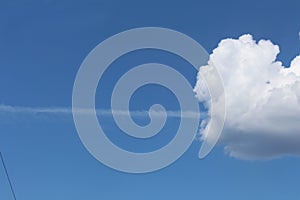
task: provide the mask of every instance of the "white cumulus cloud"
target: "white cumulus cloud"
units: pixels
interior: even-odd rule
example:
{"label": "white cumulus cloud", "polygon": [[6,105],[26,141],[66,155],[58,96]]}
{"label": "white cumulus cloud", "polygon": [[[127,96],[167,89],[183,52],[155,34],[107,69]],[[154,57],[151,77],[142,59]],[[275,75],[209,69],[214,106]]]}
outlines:
{"label": "white cumulus cloud", "polygon": [[[210,56],[209,64],[200,68],[200,72],[207,79],[213,77],[212,72],[213,64],[218,69],[222,78],[224,83],[226,104],[226,119],[224,128],[220,140],[221,144],[225,145],[225,151],[231,156],[243,159],[269,159],[287,155],[295,155],[300,156],[300,56],[296,57],[291,63],[290,67],[285,67],[281,62],[276,60],[279,51],[279,47],[268,40],[261,40],[257,42],[249,35],[244,35],[237,39],[226,39],[222,40]],[[209,109],[209,105],[210,98],[206,87],[200,75],[199,74],[195,90],[197,96],[200,101],[205,102]],[[205,125],[209,124],[209,119],[201,130],[202,137],[207,132],[208,128],[213,128]],[[217,91],[220,88],[212,88]],[[213,136],[207,135],[208,139]]]}

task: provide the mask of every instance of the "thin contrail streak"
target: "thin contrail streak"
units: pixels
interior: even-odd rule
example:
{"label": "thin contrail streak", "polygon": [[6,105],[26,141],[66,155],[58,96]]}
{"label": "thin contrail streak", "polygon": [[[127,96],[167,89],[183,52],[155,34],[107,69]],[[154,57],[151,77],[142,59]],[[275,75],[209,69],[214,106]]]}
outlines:
{"label": "thin contrail streak", "polygon": [[[12,106],[0,104],[0,112],[4,113],[23,114],[51,114],[53,115],[72,114],[72,112],[79,112],[83,114],[95,113],[94,112],[94,110],[84,109],[73,109],[69,107],[26,107]],[[200,117],[203,118],[207,117],[207,113],[203,112],[199,113],[196,113],[193,111],[167,110],[169,111],[166,111],[168,117],[181,118],[179,117],[188,118],[196,118],[200,113]],[[149,115],[149,111],[141,110],[132,110],[134,111],[130,111],[130,116],[135,117],[148,117]],[[106,109],[97,109],[96,112],[98,116],[111,116],[112,114],[112,110]],[[128,113],[128,111],[122,110],[114,110],[114,114],[117,115],[122,116],[126,116]],[[159,117],[164,116],[165,113],[162,111],[153,111],[151,116],[155,117]]]}

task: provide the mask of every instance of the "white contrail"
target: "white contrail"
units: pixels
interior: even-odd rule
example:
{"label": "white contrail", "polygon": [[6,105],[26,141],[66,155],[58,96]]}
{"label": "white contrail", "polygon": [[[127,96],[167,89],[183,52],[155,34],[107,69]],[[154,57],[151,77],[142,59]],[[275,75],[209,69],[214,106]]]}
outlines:
{"label": "white contrail", "polygon": [[[45,114],[60,115],[64,114],[67,115],[71,115],[73,111],[74,112],[79,112],[84,114],[93,113],[94,111],[95,110],[83,109],[79,108],[72,111],[72,107],[30,107],[12,106],[8,105],[0,104],[0,113],[31,114]],[[186,111],[182,112],[179,110],[168,110],[170,111],[166,111],[168,116],[168,117],[179,118],[181,117],[186,118],[196,118],[199,113],[196,113],[192,111]],[[134,110],[129,112],[132,117],[148,117],[149,115],[149,111],[143,110]],[[112,114],[112,110],[108,109],[97,109],[96,111],[98,116],[111,116]],[[162,111],[152,111],[151,116],[155,117],[159,117],[164,116],[164,112]],[[122,110],[114,110],[114,114],[118,115],[122,115],[126,116],[128,113],[128,111]],[[206,118],[203,116],[207,116],[207,114],[203,112],[204,113],[200,113],[201,119],[202,118]]]}

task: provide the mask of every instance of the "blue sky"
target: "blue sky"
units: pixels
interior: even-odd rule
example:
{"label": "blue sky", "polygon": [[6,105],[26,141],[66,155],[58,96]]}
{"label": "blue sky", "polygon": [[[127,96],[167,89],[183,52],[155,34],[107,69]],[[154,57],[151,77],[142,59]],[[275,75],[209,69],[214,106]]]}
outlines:
{"label": "blue sky", "polygon": [[[229,37],[236,38],[245,33],[251,33],[256,40],[264,38],[269,39],[280,46],[281,52],[278,57],[287,67],[294,56],[299,55],[300,47],[299,37],[300,23],[299,1],[156,1],[57,1],[53,0],[35,1],[0,1],[0,104],[19,107],[71,108],[73,82],[81,63],[86,56],[98,43],[115,34],[128,29],[147,26],[154,26],[170,28],[185,33],[203,45],[210,54],[220,40]],[[17,113],[0,111],[0,150],[4,156],[18,199],[30,200],[79,199],[214,199],[300,199],[300,159],[296,157],[286,157],[274,160],[262,161],[242,161],[225,155],[222,147],[218,146],[206,159],[200,161],[197,156],[201,143],[197,140],[178,161],[165,169],[147,174],[136,175],[119,172],[105,166],[91,156],[82,144],[78,136],[70,113],[56,114]],[[108,109],[112,86],[121,74],[135,65],[152,61],[171,65],[185,75],[191,83],[195,84],[197,72],[186,63],[170,54],[150,50],[143,52],[136,52],[116,61],[101,81],[105,83],[97,89],[97,108]],[[106,130],[110,133],[109,137],[117,144],[130,150],[144,151],[161,146],[172,136],[163,133],[172,134],[178,125],[176,118],[169,119],[162,133],[163,137],[145,141],[132,141],[124,137],[110,116],[103,116],[101,122]],[[178,104],[171,93],[157,86],[142,87],[133,97],[131,108],[135,110],[146,109],[154,103],[161,103],[171,110],[178,110]],[[2,166],[0,168],[0,199],[12,199]],[[145,124],[150,120],[146,118],[141,119],[137,118],[136,123]]]}

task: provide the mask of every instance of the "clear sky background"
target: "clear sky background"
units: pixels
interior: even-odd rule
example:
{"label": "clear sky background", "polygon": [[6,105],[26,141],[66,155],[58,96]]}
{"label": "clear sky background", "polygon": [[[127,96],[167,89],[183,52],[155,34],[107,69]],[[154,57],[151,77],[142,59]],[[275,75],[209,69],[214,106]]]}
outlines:
{"label": "clear sky background", "polygon": [[[1,0],[0,5],[0,104],[16,107],[36,108],[40,107],[53,108],[70,108],[73,84],[77,71],[86,55],[100,42],[117,33],[128,29],[147,26],[154,26],[170,28],[185,33],[203,45],[210,54],[220,40],[228,37],[236,38],[245,33],[251,33],[256,40],[264,38],[272,40],[276,44],[280,45],[281,51],[278,58],[287,66],[300,51],[299,33],[300,29],[300,2],[296,0],[292,1],[232,1],[120,1],[72,1],[60,0],[29,1]],[[92,157],[83,146],[76,132],[71,114],[67,113],[38,114],[30,112],[10,112],[0,111],[0,150],[3,154],[18,200],[64,200],[68,199],[77,200],[86,199],[90,200],[107,199],[223,199],[274,199],[300,199],[300,159],[296,157],[286,157],[274,160],[262,161],[244,161],[229,157],[224,152],[222,146],[218,146],[206,159],[200,161],[197,156],[201,143],[197,140],[178,161],[163,170],[147,174],[135,175],[118,172],[103,165]],[[163,63],[173,66],[187,77],[191,83],[195,84],[196,72],[184,61],[171,54],[157,51],[144,51],[133,53],[114,62],[101,81],[97,95],[97,109],[109,109],[110,95],[113,85],[121,74],[138,64],[153,62]],[[116,144],[129,150],[140,152],[151,150],[164,145],[172,136],[178,125],[178,118],[169,119],[161,134],[151,140],[139,141],[124,137],[110,116],[101,116],[101,123],[110,134],[109,136]],[[168,109],[178,109],[178,103],[172,94],[157,86],[142,87],[133,97],[131,108],[135,110],[145,110],[153,103],[161,103]],[[0,199],[12,199],[2,165],[0,171]],[[148,118],[136,118],[136,123],[147,124]]]}

